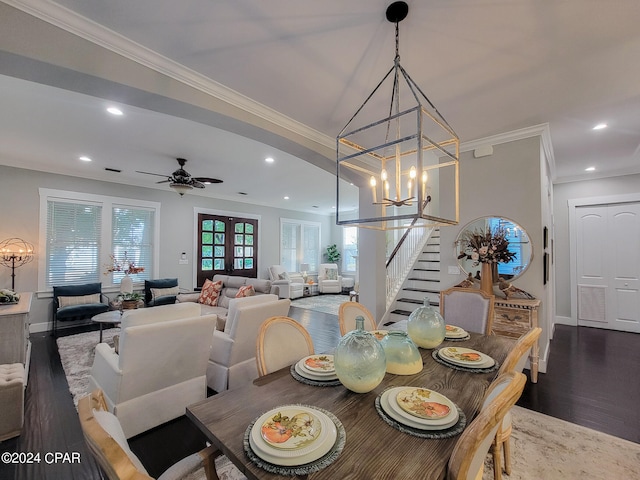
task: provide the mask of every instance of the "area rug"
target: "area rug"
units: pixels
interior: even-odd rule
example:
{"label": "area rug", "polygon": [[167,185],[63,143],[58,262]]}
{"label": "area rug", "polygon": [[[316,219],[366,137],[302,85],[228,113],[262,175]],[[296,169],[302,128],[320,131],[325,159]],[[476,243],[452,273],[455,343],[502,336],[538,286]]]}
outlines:
{"label": "area rug", "polygon": [[[504,480],[562,480],[567,479],[600,480],[640,478],[640,445],[516,406],[512,411],[513,418],[512,447],[512,475],[503,475]],[[94,350],[100,334],[94,331],[71,336],[58,338],[58,348],[74,403],[87,393],[89,372],[93,362]],[[221,458],[220,471],[224,471],[224,479],[236,480],[238,471]],[[483,480],[493,480],[493,468],[491,456],[487,455]],[[103,342],[112,343],[113,334],[119,333],[118,327],[103,331]]]}
{"label": "area rug", "polygon": [[324,294],[322,295],[318,295],[300,298],[292,300],[291,306],[297,307],[334,315],[338,315],[340,305],[345,302],[349,301],[349,296],[336,294],[335,295],[329,294]]}
{"label": "area rug", "polygon": [[[89,375],[93,362],[94,354],[94,350],[99,341],[99,331],[92,331],[58,338],[57,343],[62,365],[69,385],[69,389],[73,398],[76,407],[80,398],[88,393],[89,379]],[[121,330],[117,327],[103,330],[103,342],[113,346],[113,336]]]}

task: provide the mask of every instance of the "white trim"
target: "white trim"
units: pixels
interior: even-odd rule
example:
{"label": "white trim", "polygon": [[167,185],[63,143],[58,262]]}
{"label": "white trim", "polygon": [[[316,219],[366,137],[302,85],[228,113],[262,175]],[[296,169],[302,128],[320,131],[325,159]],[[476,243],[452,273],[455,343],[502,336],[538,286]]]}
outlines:
{"label": "white trim", "polygon": [[570,278],[571,308],[570,325],[577,325],[577,251],[576,218],[576,212],[578,207],[628,203],[636,203],[640,202],[640,193],[631,193],[629,194],[589,197],[570,199],[567,201],[569,213],[569,241],[570,263]]}
{"label": "white trim", "polygon": [[126,37],[51,1],[33,0],[3,0],[3,2],[88,41],[162,74],[256,116],[328,148],[335,149],[335,138],[330,137],[241,94],[144,46],[133,41]]}
{"label": "white trim", "polygon": [[560,325],[577,326],[577,322],[575,318],[562,316],[556,316],[555,322],[554,325]]}
{"label": "white trim", "polygon": [[[39,192],[40,201],[39,224],[39,247],[46,251],[47,237],[47,204],[48,200],[91,203],[103,207],[102,234],[102,244],[110,248],[111,244],[112,207],[116,206],[148,209],[154,211],[153,257],[153,270],[151,274],[151,278],[157,277],[159,269],[161,203],[127,198],[52,189],[40,187]],[[46,287],[46,254],[40,254],[38,258],[38,292],[50,292],[52,288]],[[100,260],[101,264],[108,263],[109,259],[106,248]],[[113,290],[114,285],[105,285],[105,291]]]}
{"label": "white trim", "polygon": [[[245,218],[257,220],[258,222],[258,252],[262,251],[261,242],[262,244],[262,235],[261,230],[262,228],[261,215],[252,213],[247,213],[230,211],[204,208],[200,207],[194,207],[193,224],[193,245],[192,278],[192,285],[197,286],[197,255],[199,238],[198,240],[198,215],[202,214],[224,216]],[[258,279],[261,267],[260,264],[261,254],[258,260],[257,271]]]}
{"label": "white trim", "polygon": [[460,143],[460,152],[472,151],[480,147],[484,147],[507,143],[537,136],[541,137],[541,147],[544,152],[546,160],[549,166],[549,171],[552,181],[555,177],[555,157],[551,139],[549,124],[544,123],[483,138]]}

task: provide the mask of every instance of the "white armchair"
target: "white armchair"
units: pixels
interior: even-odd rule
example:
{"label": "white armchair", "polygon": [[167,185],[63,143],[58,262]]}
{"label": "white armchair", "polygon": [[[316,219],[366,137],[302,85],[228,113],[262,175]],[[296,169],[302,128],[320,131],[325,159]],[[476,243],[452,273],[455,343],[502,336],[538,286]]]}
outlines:
{"label": "white armchair", "polygon": [[213,334],[213,339],[207,369],[207,385],[216,392],[221,392],[249,382],[258,377],[255,346],[261,324],[267,319],[273,316],[287,316],[291,303],[289,299],[278,299],[277,295],[268,294],[230,300],[226,324],[223,332],[216,330]]}
{"label": "white armchair", "polygon": [[97,344],[95,356],[89,379],[89,391],[99,388],[103,391],[108,408],[121,421],[127,439],[131,437],[180,416],[184,415],[186,406],[206,398],[206,367],[216,322],[216,315],[200,315],[200,306],[196,304],[177,304],[127,311],[123,314],[118,352],[106,343]]}
{"label": "white armchair", "polygon": [[318,276],[318,289],[320,293],[342,293],[342,278],[338,273],[338,268],[337,264],[320,264]]}
{"label": "white armchair", "polygon": [[303,296],[304,290],[304,279],[300,273],[289,273],[280,265],[274,265],[269,268],[270,279],[272,286],[277,286],[279,291],[279,298],[295,299]]}

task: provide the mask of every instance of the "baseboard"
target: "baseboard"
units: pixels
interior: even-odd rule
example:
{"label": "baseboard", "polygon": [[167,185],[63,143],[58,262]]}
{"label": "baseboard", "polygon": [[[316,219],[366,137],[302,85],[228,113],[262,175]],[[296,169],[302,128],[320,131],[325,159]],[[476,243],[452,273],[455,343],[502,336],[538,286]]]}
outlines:
{"label": "baseboard", "polygon": [[48,322],[41,322],[43,323],[39,323],[31,324],[29,325],[29,329],[30,333],[37,333],[49,331],[51,330],[48,328],[49,324]]}
{"label": "baseboard", "polygon": [[569,317],[561,316],[556,316],[555,319],[555,324],[558,324],[572,326],[577,326],[577,320],[573,318]]}

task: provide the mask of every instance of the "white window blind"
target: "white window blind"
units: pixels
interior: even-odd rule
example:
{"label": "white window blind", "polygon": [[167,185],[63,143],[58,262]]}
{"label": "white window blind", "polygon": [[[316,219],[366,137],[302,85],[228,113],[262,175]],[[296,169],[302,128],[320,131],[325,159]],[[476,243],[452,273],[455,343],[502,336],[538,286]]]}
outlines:
{"label": "white window blind", "polygon": [[[141,281],[151,278],[150,274],[153,264],[153,250],[154,216],[154,210],[121,206],[114,206],[112,210],[112,241],[113,253],[117,259],[121,260],[125,257],[137,267],[143,267],[145,271],[131,275],[133,281]],[[113,283],[119,283],[124,275],[124,272],[113,272]]]}
{"label": "white window blind", "polygon": [[287,271],[294,272],[299,271],[299,265],[302,263],[308,263],[310,267],[309,272],[317,272],[319,267],[321,230],[319,223],[287,219],[281,219],[280,252],[281,264]]}
{"label": "white window blind", "polygon": [[357,264],[356,260],[358,253],[358,227],[343,227],[343,252],[342,256],[343,268],[343,272],[355,272],[357,269]]}
{"label": "white window blind", "polygon": [[101,235],[102,215],[102,206],[88,203],[71,203],[63,201],[47,201],[47,241],[46,264],[46,286],[96,282],[100,281]]}

